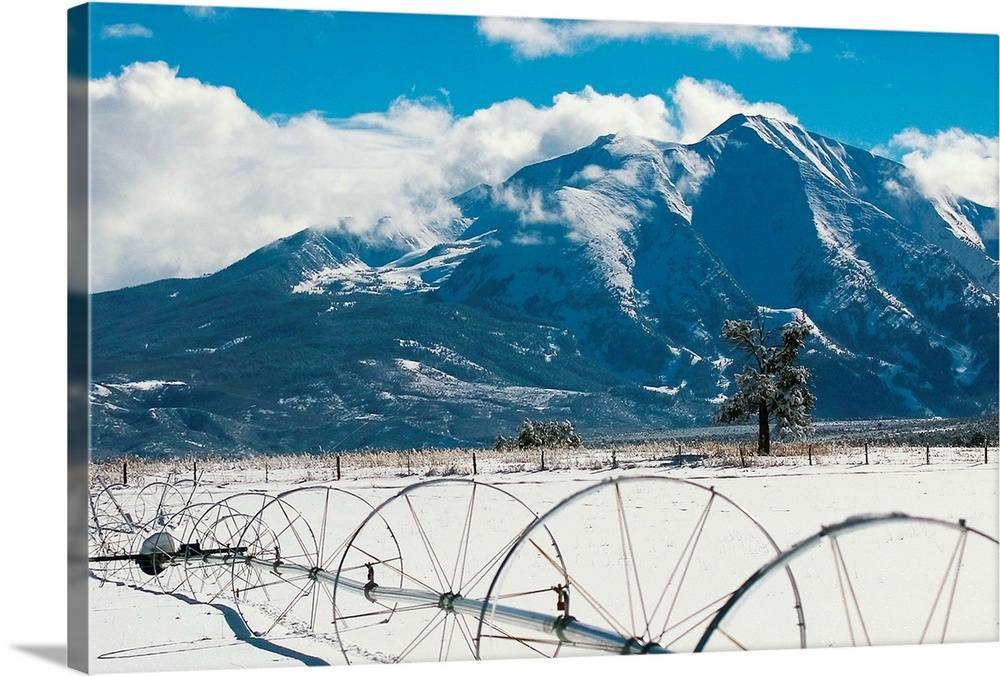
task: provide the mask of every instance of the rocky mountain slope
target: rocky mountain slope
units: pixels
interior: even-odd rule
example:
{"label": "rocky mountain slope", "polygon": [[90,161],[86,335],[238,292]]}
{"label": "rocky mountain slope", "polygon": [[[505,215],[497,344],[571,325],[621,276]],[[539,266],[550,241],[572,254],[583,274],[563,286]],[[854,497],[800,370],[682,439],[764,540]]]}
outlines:
{"label": "rocky mountain slope", "polygon": [[433,247],[362,237],[340,230],[306,230],[267,246],[211,277],[163,281],[93,296],[92,404],[95,454],[303,452],[376,446],[393,448],[490,443],[497,434],[511,434],[523,418],[571,418],[585,436],[706,424],[743,363],[719,335],[723,320],[763,313],[773,327],[804,315],[815,329],[804,361],[813,369],[818,418],[856,418],[973,415],[998,407],[997,251],[995,210],[951,195],[923,196],[901,165],[769,118],[735,116],[696,144],[684,145],[611,134],[574,153],[524,168],[498,186],[478,186],[453,200],[461,214]]}

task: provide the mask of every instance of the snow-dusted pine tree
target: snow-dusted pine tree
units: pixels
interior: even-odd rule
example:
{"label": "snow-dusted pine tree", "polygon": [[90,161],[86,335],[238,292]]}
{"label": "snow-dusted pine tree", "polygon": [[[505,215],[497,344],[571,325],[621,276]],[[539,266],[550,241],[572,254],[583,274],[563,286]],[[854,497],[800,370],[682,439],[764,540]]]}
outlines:
{"label": "snow-dusted pine tree", "polygon": [[[721,337],[730,341],[748,355],[742,372],[735,376],[737,388],[735,395],[722,403],[716,420],[723,423],[745,422],[756,414],[758,423],[758,453],[764,455],[770,454],[771,425],[773,421],[778,431],[802,434],[811,427],[810,413],[815,403],[815,397],[806,386],[810,376],[808,369],[795,363],[810,331],[807,323],[801,316],[780,328],[766,329],[764,317],[760,315],[754,320],[725,320]],[[780,344],[774,344],[780,329]]]}

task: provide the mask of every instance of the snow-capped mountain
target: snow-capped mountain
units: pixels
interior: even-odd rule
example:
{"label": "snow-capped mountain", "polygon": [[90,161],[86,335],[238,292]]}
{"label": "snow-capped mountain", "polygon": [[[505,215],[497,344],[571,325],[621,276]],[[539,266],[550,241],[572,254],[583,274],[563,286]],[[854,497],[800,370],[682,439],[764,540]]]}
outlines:
{"label": "snow-capped mountain", "polygon": [[435,245],[351,235],[347,230],[307,230],[274,243],[214,275],[196,280],[168,280],[93,297],[95,452],[241,449],[308,451],[341,443],[346,447],[487,443],[498,434],[509,434],[524,417],[571,418],[582,432],[629,432],[706,423],[742,363],[719,335],[723,320],[764,312],[777,327],[793,316],[805,316],[815,330],[805,361],[813,368],[818,417],[964,415],[997,409],[998,275],[996,255],[996,210],[949,195],[924,196],[901,165],[773,119],[738,115],[692,146],[610,134],[571,154],[524,168],[498,186],[478,186],[453,200],[461,215]]}

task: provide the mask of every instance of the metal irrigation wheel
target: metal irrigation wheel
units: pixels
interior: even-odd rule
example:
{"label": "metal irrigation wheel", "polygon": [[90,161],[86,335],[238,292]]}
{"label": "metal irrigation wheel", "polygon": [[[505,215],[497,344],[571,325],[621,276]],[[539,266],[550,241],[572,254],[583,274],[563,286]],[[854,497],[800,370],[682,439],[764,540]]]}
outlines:
{"label": "metal irrigation wheel", "polygon": [[[548,657],[610,653],[676,652],[693,650],[705,627],[752,570],[780,554],[780,548],[755,518],[713,488],[671,477],[641,476],[608,479],[575,493],[544,514],[514,543],[490,587],[476,636],[477,657],[485,658]],[[796,628],[799,618],[794,604],[767,620]],[[520,617],[557,616],[557,621],[526,625]],[[549,545],[552,535],[559,541],[559,550]],[[791,595],[796,594],[790,577]]]}
{"label": "metal irrigation wheel", "polygon": [[[134,490],[122,483],[105,485],[101,490],[90,496],[90,516],[88,557],[93,558],[98,557],[112,557],[130,554],[136,534],[142,531],[141,525],[134,518],[130,505]],[[90,561],[89,568],[103,579],[131,580],[131,573],[128,560],[106,560],[104,561]]]}
{"label": "metal irrigation wheel", "polygon": [[[188,511],[198,511],[198,516],[190,522],[184,533],[184,542],[189,545],[195,545],[199,551],[212,553],[204,556],[189,556],[183,562],[187,572],[187,586],[193,597],[201,603],[211,603],[219,597],[231,594],[233,587],[233,573],[242,556],[258,556],[273,549],[273,537],[267,538],[267,528],[254,521],[253,515],[257,513],[266,499],[259,493],[246,492],[234,494],[219,501],[204,506],[192,505]],[[245,547],[237,553],[237,545]],[[234,552],[227,556],[227,551]]]}
{"label": "metal irrigation wheel", "polygon": [[172,516],[185,508],[189,503],[189,497],[173,483],[166,481],[158,481],[144,485],[135,496],[132,505],[132,516],[135,522],[144,528],[156,530],[169,521]]}
{"label": "metal irrigation wheel", "polygon": [[190,479],[176,479],[172,481],[173,485],[181,495],[185,505],[202,504],[209,504],[217,501],[208,485],[200,480]]}
{"label": "metal irrigation wheel", "polygon": [[[292,490],[268,499],[247,521],[238,546],[247,548],[248,554],[244,562],[237,561],[233,567],[233,592],[241,615],[249,628],[259,636],[278,637],[308,634],[329,640],[336,640],[337,625],[345,614],[335,604],[330,577],[340,560],[347,542],[360,522],[372,513],[372,506],[366,500],[345,490],[324,486],[311,486]],[[393,557],[400,557],[397,548]]]}
{"label": "metal irrigation wheel", "polygon": [[935,519],[892,513],[856,517],[823,529],[790,548],[753,574],[719,611],[699,642],[698,650],[722,650],[797,647],[794,634],[760,619],[790,601],[778,581],[787,567],[794,571],[804,612],[803,627],[809,647],[831,647],[941,643],[948,641],[996,641],[1000,632],[998,604],[998,540],[961,522],[953,523]]}
{"label": "metal irrigation wheel", "polygon": [[178,510],[163,514],[157,519],[155,527],[147,527],[135,536],[131,549],[132,554],[145,554],[156,553],[165,555],[162,560],[152,567],[148,561],[133,562],[131,578],[137,588],[155,590],[172,595],[183,589],[185,592],[190,586],[190,578],[197,565],[193,566],[187,557],[182,554],[182,548],[190,542],[188,538],[194,524],[211,505],[197,503],[187,505]]}
{"label": "metal irrigation wheel", "polygon": [[359,653],[371,657],[370,646],[380,646],[378,659],[391,662],[465,660],[476,657],[475,627],[485,594],[498,567],[525,527],[537,518],[536,513],[517,497],[498,487],[471,480],[445,478],[411,485],[381,504],[364,520],[345,548],[335,580],[334,598],[346,616],[335,625],[347,660],[357,659]]}

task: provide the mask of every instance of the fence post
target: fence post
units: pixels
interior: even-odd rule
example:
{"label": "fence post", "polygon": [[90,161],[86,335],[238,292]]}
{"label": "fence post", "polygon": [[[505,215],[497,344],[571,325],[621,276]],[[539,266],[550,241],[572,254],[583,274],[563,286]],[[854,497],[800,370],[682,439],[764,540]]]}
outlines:
{"label": "fence post", "polygon": [[865,465],[869,465],[868,447],[868,443],[866,442],[864,446],[865,460]]}
{"label": "fence post", "polygon": [[988,440],[984,440],[984,464],[988,464]]}
{"label": "fence post", "polygon": [[545,454],[544,447],[541,451],[541,470],[545,472]]}
{"label": "fence post", "polygon": [[930,465],[930,447],[931,446],[927,445],[926,450],[926,464]]}
{"label": "fence post", "polygon": [[472,454],[472,461],[473,475],[477,475],[477,464],[476,455],[474,451]]}
{"label": "fence post", "polygon": [[197,466],[197,462],[196,458],[193,462],[193,478],[196,485],[198,482]]}
{"label": "fence post", "polygon": [[618,469],[617,453],[617,449],[613,447],[611,453],[611,469]]}
{"label": "fence post", "polygon": [[339,453],[335,456],[336,460],[336,476],[338,482],[341,478],[341,466],[340,457]]}
{"label": "fence post", "polygon": [[269,479],[269,468],[267,463],[265,461],[265,468],[264,466],[265,472],[265,483],[268,483]]}
{"label": "fence post", "polygon": [[125,485],[128,485],[128,479],[127,460],[123,460],[123,479],[122,483]]}
{"label": "fence post", "polygon": [[808,463],[811,467],[813,463],[812,454],[812,444],[808,444],[807,449],[808,447]]}

